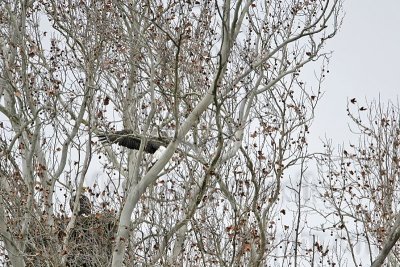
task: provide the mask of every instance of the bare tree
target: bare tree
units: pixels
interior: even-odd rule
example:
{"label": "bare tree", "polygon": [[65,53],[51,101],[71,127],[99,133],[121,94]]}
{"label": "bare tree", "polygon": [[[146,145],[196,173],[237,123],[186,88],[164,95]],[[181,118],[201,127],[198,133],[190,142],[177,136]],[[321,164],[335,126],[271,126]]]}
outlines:
{"label": "bare tree", "polygon": [[[306,64],[318,62],[321,67],[319,83],[327,73],[326,64],[330,54],[323,50],[326,41],[334,37],[341,24],[341,1],[161,1],[26,1],[3,1],[0,40],[2,49],[0,82],[2,123],[1,208],[3,250],[13,266],[49,264],[101,266],[162,265],[191,262],[201,265],[244,265],[261,266],[282,257],[284,263],[300,256],[307,261],[310,256],[298,255],[307,249],[298,243],[300,220],[293,229],[277,224],[277,218],[285,213],[281,207],[283,191],[294,191],[282,185],[291,168],[301,165],[303,170],[309,155],[307,151],[307,138],[316,106],[321,95],[320,87],[313,91],[303,80],[301,71]],[[115,135],[120,130],[128,130],[134,139],[134,150],[96,143],[95,136]],[[94,210],[89,214],[71,213],[65,205],[71,197],[76,196],[72,210],[77,210],[82,195],[88,195]],[[87,179],[90,169],[100,167],[109,178],[88,188]],[[86,246],[96,255],[90,255],[79,242],[79,236],[87,236]],[[281,249],[283,242],[288,250],[295,249],[295,255]],[[156,149],[149,144],[153,140],[160,140]],[[295,189],[299,202],[302,190]],[[97,234],[96,229],[103,229],[107,234]],[[159,149],[159,144],[166,144],[166,149]],[[105,185],[102,191],[98,186],[101,182]]]}
{"label": "bare tree", "polygon": [[[386,261],[388,266],[397,266],[399,262],[399,247],[396,243],[400,236],[399,206],[398,202],[400,161],[399,161],[400,129],[399,123],[400,119],[399,105],[390,102],[386,105],[375,101],[366,106],[359,105],[356,99],[352,99],[348,109],[348,114],[352,121],[352,132],[360,137],[358,142],[341,147],[339,156],[336,156],[330,146],[326,157],[322,158],[321,166],[323,182],[321,192],[325,202],[329,205],[332,217],[332,229],[347,242],[347,247],[350,252],[353,262],[356,266],[362,262],[362,258],[368,255],[371,266],[380,266]],[[368,248],[362,254],[356,251],[362,247]]]}

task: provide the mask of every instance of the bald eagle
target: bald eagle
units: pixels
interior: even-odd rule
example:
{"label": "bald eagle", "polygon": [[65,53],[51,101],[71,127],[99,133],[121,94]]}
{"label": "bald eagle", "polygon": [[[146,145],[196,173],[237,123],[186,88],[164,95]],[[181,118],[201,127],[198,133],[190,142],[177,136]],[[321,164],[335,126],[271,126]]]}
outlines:
{"label": "bald eagle", "polygon": [[[104,142],[115,143],[121,146],[126,147],[130,149],[139,150],[141,142],[141,137],[135,135],[133,131],[124,129],[126,130],[117,131],[110,134],[106,134],[106,133],[98,135],[99,141]],[[166,146],[165,142],[159,140],[151,139],[146,142],[146,144],[144,148],[144,152],[148,153],[153,154],[158,150],[160,146]]]}
{"label": "bald eagle", "polygon": [[[81,195],[79,199],[79,210],[77,214],[78,215],[90,215],[91,213],[92,206],[90,201],[88,197],[84,195]],[[70,208],[73,213],[74,204],[76,197],[76,195],[73,195],[70,200]]]}

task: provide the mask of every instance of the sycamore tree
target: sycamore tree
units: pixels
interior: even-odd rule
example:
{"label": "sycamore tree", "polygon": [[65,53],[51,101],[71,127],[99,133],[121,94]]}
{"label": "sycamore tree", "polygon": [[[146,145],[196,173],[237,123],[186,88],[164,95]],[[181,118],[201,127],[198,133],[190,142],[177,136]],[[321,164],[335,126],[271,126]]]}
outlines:
{"label": "sycamore tree", "polygon": [[327,152],[325,156],[320,159],[321,180],[319,185],[320,195],[326,205],[323,214],[328,220],[324,226],[325,230],[334,232],[338,239],[335,245],[339,243],[352,265],[366,264],[373,266],[380,266],[384,263],[388,266],[398,266],[400,261],[399,255],[400,245],[396,243],[400,237],[399,189],[400,185],[400,115],[399,104],[390,102],[386,104],[379,101],[374,101],[364,106],[358,103],[356,99],[351,99],[348,108],[348,115],[351,120],[350,131],[358,137],[355,142],[340,146],[339,153],[330,144],[326,144]]}
{"label": "sycamore tree", "polygon": [[[132,266],[136,265],[165,266],[192,264],[204,266],[226,266],[239,265],[262,266],[279,261],[283,264],[313,264],[319,251],[312,253],[314,245],[299,241],[300,229],[305,222],[301,220],[301,181],[292,180],[297,188],[282,186],[289,178],[292,167],[303,170],[310,156],[307,150],[307,139],[317,103],[321,96],[320,85],[328,71],[326,66],[330,53],[324,50],[325,43],[335,36],[341,24],[342,14],[342,1],[228,1],[61,1],[5,0],[0,5],[0,93],[1,130],[0,243],[3,263],[15,266]],[[99,143],[96,136],[127,128],[140,140],[139,150],[133,150]],[[299,209],[292,212],[297,216],[292,228],[279,222],[288,211],[282,208],[282,195],[294,192]],[[307,64],[316,70],[317,87],[311,87],[304,79],[301,72]],[[153,155],[144,152],[145,143],[152,139],[162,140],[166,146]],[[104,175],[89,185],[88,178],[91,169],[101,170]],[[84,196],[90,199],[89,212],[82,214]]]}

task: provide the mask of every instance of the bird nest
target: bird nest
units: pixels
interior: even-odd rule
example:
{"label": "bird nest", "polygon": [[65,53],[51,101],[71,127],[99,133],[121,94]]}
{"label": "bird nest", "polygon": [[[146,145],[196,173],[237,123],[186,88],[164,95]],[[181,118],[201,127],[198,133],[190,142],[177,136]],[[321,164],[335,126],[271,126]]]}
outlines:
{"label": "bird nest", "polygon": [[66,234],[66,228],[70,220],[69,217],[62,216],[55,219],[54,226],[50,231],[46,231],[42,224],[37,224],[31,225],[26,251],[27,255],[26,260],[27,266],[60,266],[62,257],[67,255],[67,266],[109,266],[111,257],[114,238],[114,234],[116,230],[115,214],[109,211],[105,212],[76,217],[75,225],[70,233],[68,244],[64,249],[63,244]]}

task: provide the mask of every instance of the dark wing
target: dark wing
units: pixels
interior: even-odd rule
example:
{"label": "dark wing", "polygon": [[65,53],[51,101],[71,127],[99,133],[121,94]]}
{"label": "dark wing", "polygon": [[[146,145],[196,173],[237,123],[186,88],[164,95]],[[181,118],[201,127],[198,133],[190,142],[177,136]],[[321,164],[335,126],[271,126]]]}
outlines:
{"label": "dark wing", "polygon": [[[123,130],[121,131],[116,131],[115,133],[109,134],[104,134],[97,136],[99,137],[99,141],[104,142],[116,143],[117,144],[121,146],[126,147],[130,149],[139,150],[141,142],[141,138],[139,137],[134,136],[132,131],[128,130]],[[149,140],[146,145],[144,149],[145,152],[152,154],[154,154],[157,150],[162,144],[160,142]]]}
{"label": "dark wing", "polygon": [[161,144],[155,141],[149,140],[149,142],[148,140],[145,148],[144,151],[151,154],[154,154],[158,149],[161,145]]}
{"label": "dark wing", "polygon": [[123,130],[121,131],[117,131],[114,133],[109,134],[103,133],[105,134],[98,135],[99,141],[103,142],[116,143],[122,146],[127,147],[131,149],[138,149],[140,145],[140,138],[138,142],[137,139],[132,136],[132,131],[127,130]]}
{"label": "dark wing", "polygon": [[121,146],[126,147],[130,149],[138,150],[140,147],[140,143],[141,143],[140,139],[129,135],[117,135],[116,133],[117,136],[114,135],[113,138],[116,141],[111,141],[111,138],[110,140],[111,142],[119,144]]}
{"label": "dark wing", "polygon": [[[79,201],[79,211],[77,215],[89,215],[91,214],[92,206],[90,201],[88,197],[84,195],[81,195]],[[71,197],[70,202],[70,208],[73,213],[73,209],[76,196],[75,195]]]}

